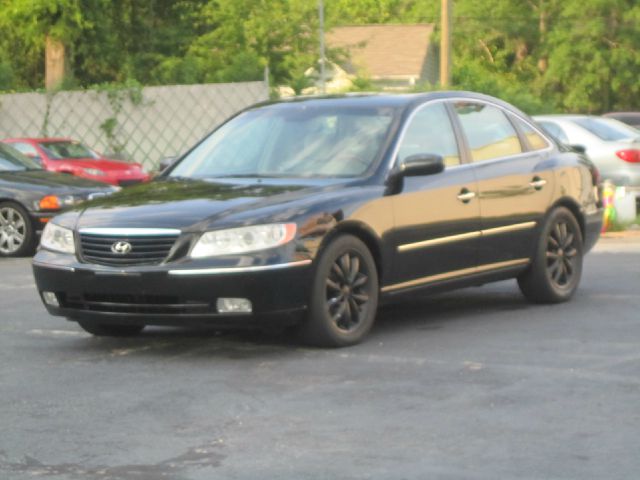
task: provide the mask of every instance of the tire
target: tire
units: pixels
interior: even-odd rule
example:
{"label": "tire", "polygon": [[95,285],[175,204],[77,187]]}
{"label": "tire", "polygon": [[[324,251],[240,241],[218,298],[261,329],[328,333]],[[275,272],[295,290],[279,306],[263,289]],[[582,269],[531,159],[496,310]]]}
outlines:
{"label": "tire", "polygon": [[122,337],[135,336],[141,333],[145,326],[143,325],[116,325],[82,321],[78,321],[78,323],[82,329],[95,336]]}
{"label": "tire", "polygon": [[536,246],[536,250],[529,269],[517,278],[520,289],[526,298],[534,303],[557,303],[569,300],[578,288],[582,272],[584,250],[581,229],[575,217],[567,208],[558,207],[550,213],[542,229]]}
{"label": "tire", "polygon": [[339,235],[321,253],[316,263],[307,318],[298,327],[298,334],[305,343],[322,347],[342,347],[357,344],[365,337],[374,323],[378,302],[379,290],[377,270],[372,256],[366,245],[359,239],[351,235]]}
{"label": "tire", "polygon": [[33,253],[35,244],[35,229],[30,216],[26,210],[19,204],[12,202],[0,202],[0,257],[17,257],[29,255]]}

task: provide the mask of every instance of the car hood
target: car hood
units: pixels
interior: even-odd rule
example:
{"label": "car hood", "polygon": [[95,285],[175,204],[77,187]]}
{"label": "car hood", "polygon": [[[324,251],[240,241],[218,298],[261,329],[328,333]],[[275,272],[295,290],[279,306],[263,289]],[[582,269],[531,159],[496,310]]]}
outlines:
{"label": "car hood", "polygon": [[69,193],[103,190],[111,191],[112,187],[105,185],[105,184],[69,175],[54,173],[43,170],[30,170],[26,171],[0,172],[0,182],[5,182],[21,189],[31,189],[45,192],[56,193],[64,192]]}
{"label": "car hood", "polygon": [[248,223],[265,217],[265,211],[282,211],[282,205],[317,191],[331,189],[341,181],[309,182],[266,181],[250,180],[239,182],[163,179],[127,188],[113,195],[83,204],[80,208],[76,223],[77,228],[101,227],[122,228],[176,228],[185,231],[199,231],[211,224],[223,225],[239,221],[237,217],[243,217],[242,222]]}

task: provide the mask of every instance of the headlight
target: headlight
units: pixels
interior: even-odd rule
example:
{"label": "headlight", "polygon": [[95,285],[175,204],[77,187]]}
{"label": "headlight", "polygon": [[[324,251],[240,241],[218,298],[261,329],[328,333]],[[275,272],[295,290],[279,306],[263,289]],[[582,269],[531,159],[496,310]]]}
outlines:
{"label": "headlight", "polygon": [[102,171],[97,169],[87,168],[83,168],[84,172],[90,175],[97,176],[103,176],[107,175]]}
{"label": "headlight", "polygon": [[59,226],[53,223],[49,222],[45,227],[41,237],[41,241],[40,243],[41,247],[54,251],[65,253],[74,254],[75,252],[75,244],[72,230]]}
{"label": "headlight", "polygon": [[251,252],[273,248],[291,241],[296,235],[296,224],[288,224],[273,224],[245,227],[208,232],[203,234],[194,247],[191,253],[191,258],[199,258]]}

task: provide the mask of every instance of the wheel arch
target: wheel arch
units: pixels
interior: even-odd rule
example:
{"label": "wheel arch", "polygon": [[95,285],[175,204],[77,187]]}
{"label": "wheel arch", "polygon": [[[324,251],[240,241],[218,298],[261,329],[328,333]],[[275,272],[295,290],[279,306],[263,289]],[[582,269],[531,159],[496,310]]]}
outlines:
{"label": "wheel arch", "polygon": [[336,226],[330,233],[325,236],[318,250],[318,254],[324,250],[337,236],[345,234],[351,235],[362,241],[368,248],[374,260],[377,272],[379,284],[382,285],[382,279],[387,270],[385,263],[383,254],[382,241],[369,226],[361,222],[355,221],[343,221]]}
{"label": "wheel arch", "polygon": [[29,209],[24,203],[17,199],[12,197],[4,197],[0,196],[0,203],[11,203],[19,206],[23,209],[28,213],[29,213]]}
{"label": "wheel arch", "polygon": [[554,202],[547,212],[547,216],[555,209],[559,207],[564,207],[568,209],[574,216],[579,224],[582,237],[584,242],[586,231],[586,224],[585,217],[578,203],[573,199],[569,197],[562,197]]}

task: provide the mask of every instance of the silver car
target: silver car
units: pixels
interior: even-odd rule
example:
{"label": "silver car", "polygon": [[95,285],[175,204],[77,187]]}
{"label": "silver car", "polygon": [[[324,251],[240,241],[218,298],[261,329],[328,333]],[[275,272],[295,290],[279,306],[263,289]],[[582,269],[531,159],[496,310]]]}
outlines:
{"label": "silver car", "polygon": [[548,132],[562,142],[568,145],[585,148],[585,152],[598,168],[603,180],[610,180],[619,186],[626,186],[638,196],[640,192],[640,130],[634,128],[614,119],[583,115],[550,115],[533,117],[537,122]]}

